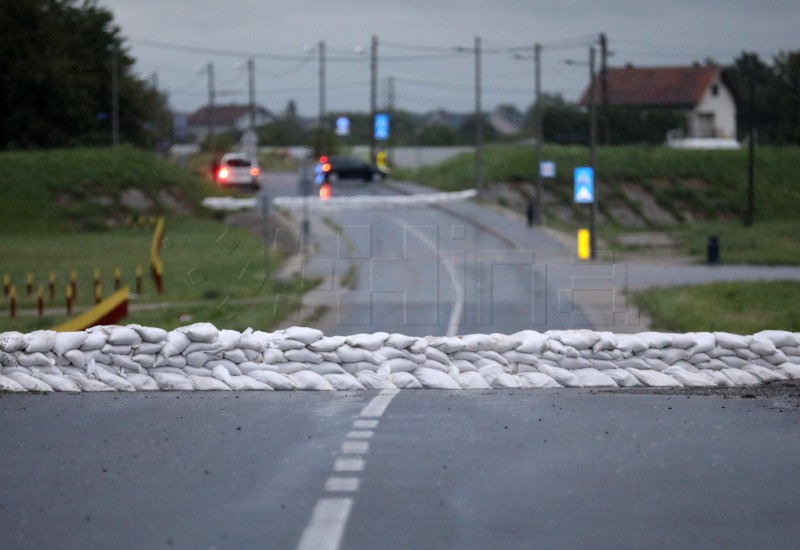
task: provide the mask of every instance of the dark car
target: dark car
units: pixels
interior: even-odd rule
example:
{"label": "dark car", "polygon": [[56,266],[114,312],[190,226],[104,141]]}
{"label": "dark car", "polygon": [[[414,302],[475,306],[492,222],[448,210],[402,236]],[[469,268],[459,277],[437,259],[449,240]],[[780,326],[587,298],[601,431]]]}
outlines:
{"label": "dark car", "polygon": [[377,167],[369,164],[357,158],[349,157],[333,157],[327,158],[323,157],[321,160],[322,168],[328,182],[333,183],[339,180],[362,180],[366,182],[377,181],[381,181],[386,177],[386,173]]}

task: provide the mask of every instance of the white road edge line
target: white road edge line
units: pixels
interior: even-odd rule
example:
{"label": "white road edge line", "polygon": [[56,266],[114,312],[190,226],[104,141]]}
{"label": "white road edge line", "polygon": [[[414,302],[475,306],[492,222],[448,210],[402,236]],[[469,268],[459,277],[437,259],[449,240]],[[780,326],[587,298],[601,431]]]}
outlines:
{"label": "white road edge line", "polygon": [[326,481],[325,490],[331,492],[358,491],[360,484],[360,479],[352,477],[344,477],[332,476]]}
{"label": "white road edge line", "polygon": [[374,431],[370,431],[368,430],[364,431],[360,430],[355,430],[349,432],[346,437],[350,439],[369,439],[374,435]]}
{"label": "white road edge line", "polygon": [[297,550],[335,550],[339,548],[346,524],[353,502],[352,498],[322,498],[316,503],[309,525],[305,528]]}
{"label": "white road edge line", "polygon": [[363,471],[365,464],[364,459],[360,458],[340,458],[335,461],[334,466],[334,471],[339,472],[350,472]]}
{"label": "white road edge line", "polygon": [[365,441],[345,441],[342,445],[341,449],[341,453],[348,454],[366,454],[369,449],[369,443]]}
{"label": "white road edge line", "polygon": [[379,421],[377,420],[355,420],[353,426],[356,429],[375,429],[378,425]]}
{"label": "white road edge line", "polygon": [[360,417],[378,417],[382,416],[391,401],[400,390],[395,389],[391,389],[387,390],[383,390],[368,403],[360,413]]}

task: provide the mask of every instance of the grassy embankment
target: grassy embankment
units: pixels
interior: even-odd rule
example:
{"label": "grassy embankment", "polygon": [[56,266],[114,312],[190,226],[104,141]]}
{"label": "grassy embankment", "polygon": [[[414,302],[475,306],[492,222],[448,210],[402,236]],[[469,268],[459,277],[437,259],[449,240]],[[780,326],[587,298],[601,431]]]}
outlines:
{"label": "grassy embankment", "polygon": [[[700,262],[705,261],[707,237],[719,236],[722,263],[800,265],[800,149],[793,147],[757,149],[755,170],[756,194],[755,224],[750,228],[744,228],[741,221],[746,207],[747,171],[747,151],[707,151],[673,150],[662,147],[630,146],[597,149],[597,169],[599,205],[603,219],[598,228],[600,237],[617,249],[623,248],[615,239],[628,232],[660,230],[669,233],[685,252]],[[654,328],[666,330],[725,330],[748,332],[769,328],[800,330],[796,305],[800,296],[800,284],[792,282],[765,283],[755,282],[648,291],[634,298],[652,318]],[[547,224],[571,231],[586,222],[588,209],[573,203],[572,167],[588,164],[587,147],[544,147],[544,158],[557,162],[558,178],[545,183],[546,192],[556,200],[548,206]],[[534,180],[535,160],[533,147],[488,147],[484,156],[485,181],[511,183],[530,183]],[[464,155],[437,166],[424,168],[409,176],[447,191],[474,186],[474,163],[471,155]],[[648,218],[641,204],[624,191],[630,185],[652,197],[660,208],[668,212],[678,223],[664,225]],[[642,227],[631,227],[614,217],[614,204],[620,205],[642,218]],[[571,210],[573,221],[566,221],[553,213],[558,208]],[[518,205],[506,205],[521,211],[524,206],[521,200]]]}
{"label": "grassy embankment", "polygon": [[[214,187],[173,164],[144,151],[125,147],[39,152],[10,152],[0,154],[0,161],[6,167],[1,179],[4,209],[0,219],[0,274],[9,274],[17,288],[20,315],[10,320],[5,299],[0,318],[0,331],[10,329],[26,331],[49,328],[65,320],[65,289],[72,269],[78,272],[76,312],[93,305],[93,270],[100,269],[105,296],[112,292],[114,268],[120,267],[124,284],[135,290],[134,268],[140,264],[144,271],[142,295],[132,297],[130,314],[125,321],[169,328],[196,321],[209,321],[228,328],[268,328],[295,308],[302,288],[300,280],[287,283],[264,277],[265,269],[274,269],[280,261],[278,253],[270,250],[265,261],[263,241],[246,230],[227,226],[200,205],[201,197],[218,192]],[[164,214],[167,222],[161,254],[165,269],[163,294],[158,294],[148,271],[153,228],[147,223],[127,226],[128,215],[138,218]],[[44,285],[46,314],[41,318],[29,312],[36,307],[36,291],[28,297],[25,282],[27,273],[34,274],[34,286]],[[57,274],[55,299],[49,300],[47,285],[50,270]]]}

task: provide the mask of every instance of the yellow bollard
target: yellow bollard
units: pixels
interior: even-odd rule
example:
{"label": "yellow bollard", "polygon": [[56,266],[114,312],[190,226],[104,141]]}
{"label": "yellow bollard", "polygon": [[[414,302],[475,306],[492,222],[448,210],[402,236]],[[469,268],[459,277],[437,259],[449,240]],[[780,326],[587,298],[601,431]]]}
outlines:
{"label": "yellow bollard", "polygon": [[587,228],[578,230],[577,245],[577,253],[578,259],[583,260],[588,260],[591,254],[590,245],[590,232]]}
{"label": "yellow bollard", "polygon": [[8,296],[10,291],[11,281],[11,276],[8,274],[4,274],[3,277],[3,290],[4,296]]}

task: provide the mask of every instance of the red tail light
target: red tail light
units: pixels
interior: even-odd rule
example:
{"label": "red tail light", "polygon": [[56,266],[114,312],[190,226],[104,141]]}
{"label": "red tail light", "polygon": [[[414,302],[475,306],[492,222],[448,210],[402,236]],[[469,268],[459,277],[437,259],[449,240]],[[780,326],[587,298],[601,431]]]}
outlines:
{"label": "red tail light", "polygon": [[328,157],[326,156],[321,156],[319,162],[322,164],[326,164],[328,161]]}
{"label": "red tail light", "polygon": [[251,176],[256,177],[260,174],[260,169],[257,167],[252,167],[250,171]]}
{"label": "red tail light", "polygon": [[218,173],[218,178],[221,180],[229,179],[227,178],[231,175],[230,174],[228,169],[223,167],[222,169],[221,167]]}
{"label": "red tail light", "polygon": [[323,172],[329,172],[331,169],[331,164],[326,162],[326,163],[323,164],[322,167]]}
{"label": "red tail light", "polygon": [[324,183],[320,188],[320,199],[324,201],[328,200],[331,196],[331,187],[329,183]]}

